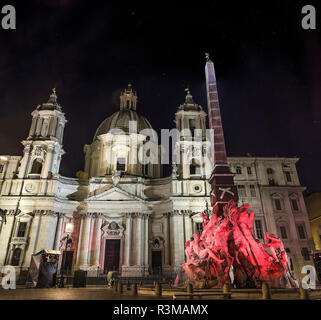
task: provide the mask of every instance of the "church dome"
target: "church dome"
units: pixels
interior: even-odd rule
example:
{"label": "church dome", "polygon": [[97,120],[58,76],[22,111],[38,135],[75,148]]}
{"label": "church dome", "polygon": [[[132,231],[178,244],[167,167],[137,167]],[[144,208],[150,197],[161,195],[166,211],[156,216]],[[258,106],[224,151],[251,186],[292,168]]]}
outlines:
{"label": "church dome", "polygon": [[132,92],[131,85],[129,84],[127,89],[121,93],[120,100],[120,111],[116,112],[109,117],[104,120],[99,126],[95,133],[94,140],[99,136],[107,133],[114,129],[121,129],[124,133],[129,133],[129,121],[136,121],[137,125],[137,133],[145,129],[152,129],[150,122],[144,117],[136,112],[137,94]]}
{"label": "church dome", "polygon": [[94,140],[99,136],[108,132],[113,129],[121,129],[124,133],[129,133],[129,121],[136,121],[137,125],[137,133],[144,129],[152,129],[152,127],[148,120],[144,117],[140,115],[134,110],[123,109],[115,113],[103,121],[99,126],[95,134]]}

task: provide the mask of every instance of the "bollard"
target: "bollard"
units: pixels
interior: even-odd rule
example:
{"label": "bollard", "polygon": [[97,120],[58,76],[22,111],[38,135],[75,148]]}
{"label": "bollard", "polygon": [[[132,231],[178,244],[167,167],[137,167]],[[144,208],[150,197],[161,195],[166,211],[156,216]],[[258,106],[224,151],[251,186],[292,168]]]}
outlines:
{"label": "bollard", "polygon": [[161,283],[156,283],[155,288],[155,295],[159,297],[160,296],[162,296],[162,287]]}
{"label": "bollard", "polygon": [[223,286],[223,293],[226,294],[230,292],[229,287],[229,286],[226,282]]}
{"label": "bollard", "polygon": [[224,299],[230,299],[230,290],[229,285],[230,284],[226,283],[223,285],[223,289]]}
{"label": "bollard", "polygon": [[118,291],[119,293],[123,293],[123,286],[121,282],[122,281],[118,281]]}
{"label": "bollard", "polygon": [[187,285],[186,290],[189,295],[190,295],[189,299],[193,299],[193,285],[191,283],[187,283]]}
{"label": "bollard", "polygon": [[117,293],[118,291],[118,283],[120,282],[116,281],[114,283],[114,292]]}
{"label": "bollard", "polygon": [[262,299],[265,300],[270,300],[271,298],[271,294],[270,289],[267,283],[263,283],[262,286]]}
{"label": "bollard", "polygon": [[300,295],[300,299],[303,300],[307,300],[309,299],[309,295],[308,290],[304,289],[302,286],[302,284],[300,284],[299,289]]}
{"label": "bollard", "polygon": [[58,287],[60,288],[64,288],[64,277],[62,272],[60,279]]}
{"label": "bollard", "polygon": [[187,286],[186,290],[187,288],[187,293],[190,294],[194,293],[193,292],[193,286],[190,282],[189,284],[188,282]]}
{"label": "bollard", "polygon": [[137,284],[136,283],[132,283],[131,288],[131,295],[136,296],[137,294]]}

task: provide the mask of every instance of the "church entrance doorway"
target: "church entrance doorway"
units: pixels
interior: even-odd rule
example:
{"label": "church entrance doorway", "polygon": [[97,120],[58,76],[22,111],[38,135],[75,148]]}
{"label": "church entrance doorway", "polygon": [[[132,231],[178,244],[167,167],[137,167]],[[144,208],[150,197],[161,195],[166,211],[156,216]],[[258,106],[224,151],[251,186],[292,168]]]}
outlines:
{"label": "church entrance doorway", "polygon": [[70,273],[72,269],[73,255],[73,251],[63,251],[61,267],[61,271],[68,274],[69,273]]}
{"label": "church entrance doorway", "polygon": [[104,270],[105,272],[112,271],[118,271],[119,269],[120,249],[120,239],[108,239],[106,240],[105,253]]}
{"label": "church entrance doorway", "polygon": [[160,250],[153,250],[152,253],[152,273],[156,275],[157,274],[162,274],[162,251]]}

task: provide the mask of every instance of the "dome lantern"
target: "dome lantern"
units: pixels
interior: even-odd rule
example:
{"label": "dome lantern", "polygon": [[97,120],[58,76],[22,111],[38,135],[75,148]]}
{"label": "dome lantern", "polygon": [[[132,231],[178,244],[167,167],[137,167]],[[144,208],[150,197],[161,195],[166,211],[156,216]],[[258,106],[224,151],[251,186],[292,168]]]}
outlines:
{"label": "dome lantern", "polygon": [[136,110],[137,98],[137,96],[136,91],[134,94],[132,90],[132,86],[129,82],[127,89],[121,92],[120,99],[120,110],[125,110],[123,109],[132,110]]}

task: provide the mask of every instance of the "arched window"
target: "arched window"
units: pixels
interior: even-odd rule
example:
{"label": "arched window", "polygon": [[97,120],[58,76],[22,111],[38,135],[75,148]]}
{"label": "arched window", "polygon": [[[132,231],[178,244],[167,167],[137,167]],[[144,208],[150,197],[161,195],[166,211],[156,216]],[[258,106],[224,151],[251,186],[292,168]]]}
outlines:
{"label": "arched window", "polygon": [[42,159],[36,158],[38,159],[35,159],[32,165],[31,172],[29,173],[34,174],[41,174],[42,168]]}
{"label": "arched window", "polygon": [[15,248],[12,255],[11,264],[13,266],[18,266],[20,261],[21,251],[21,249],[19,248]]}
{"label": "arched window", "polygon": [[48,125],[48,120],[44,120],[41,131],[41,136],[45,137],[46,135],[47,137]]}

